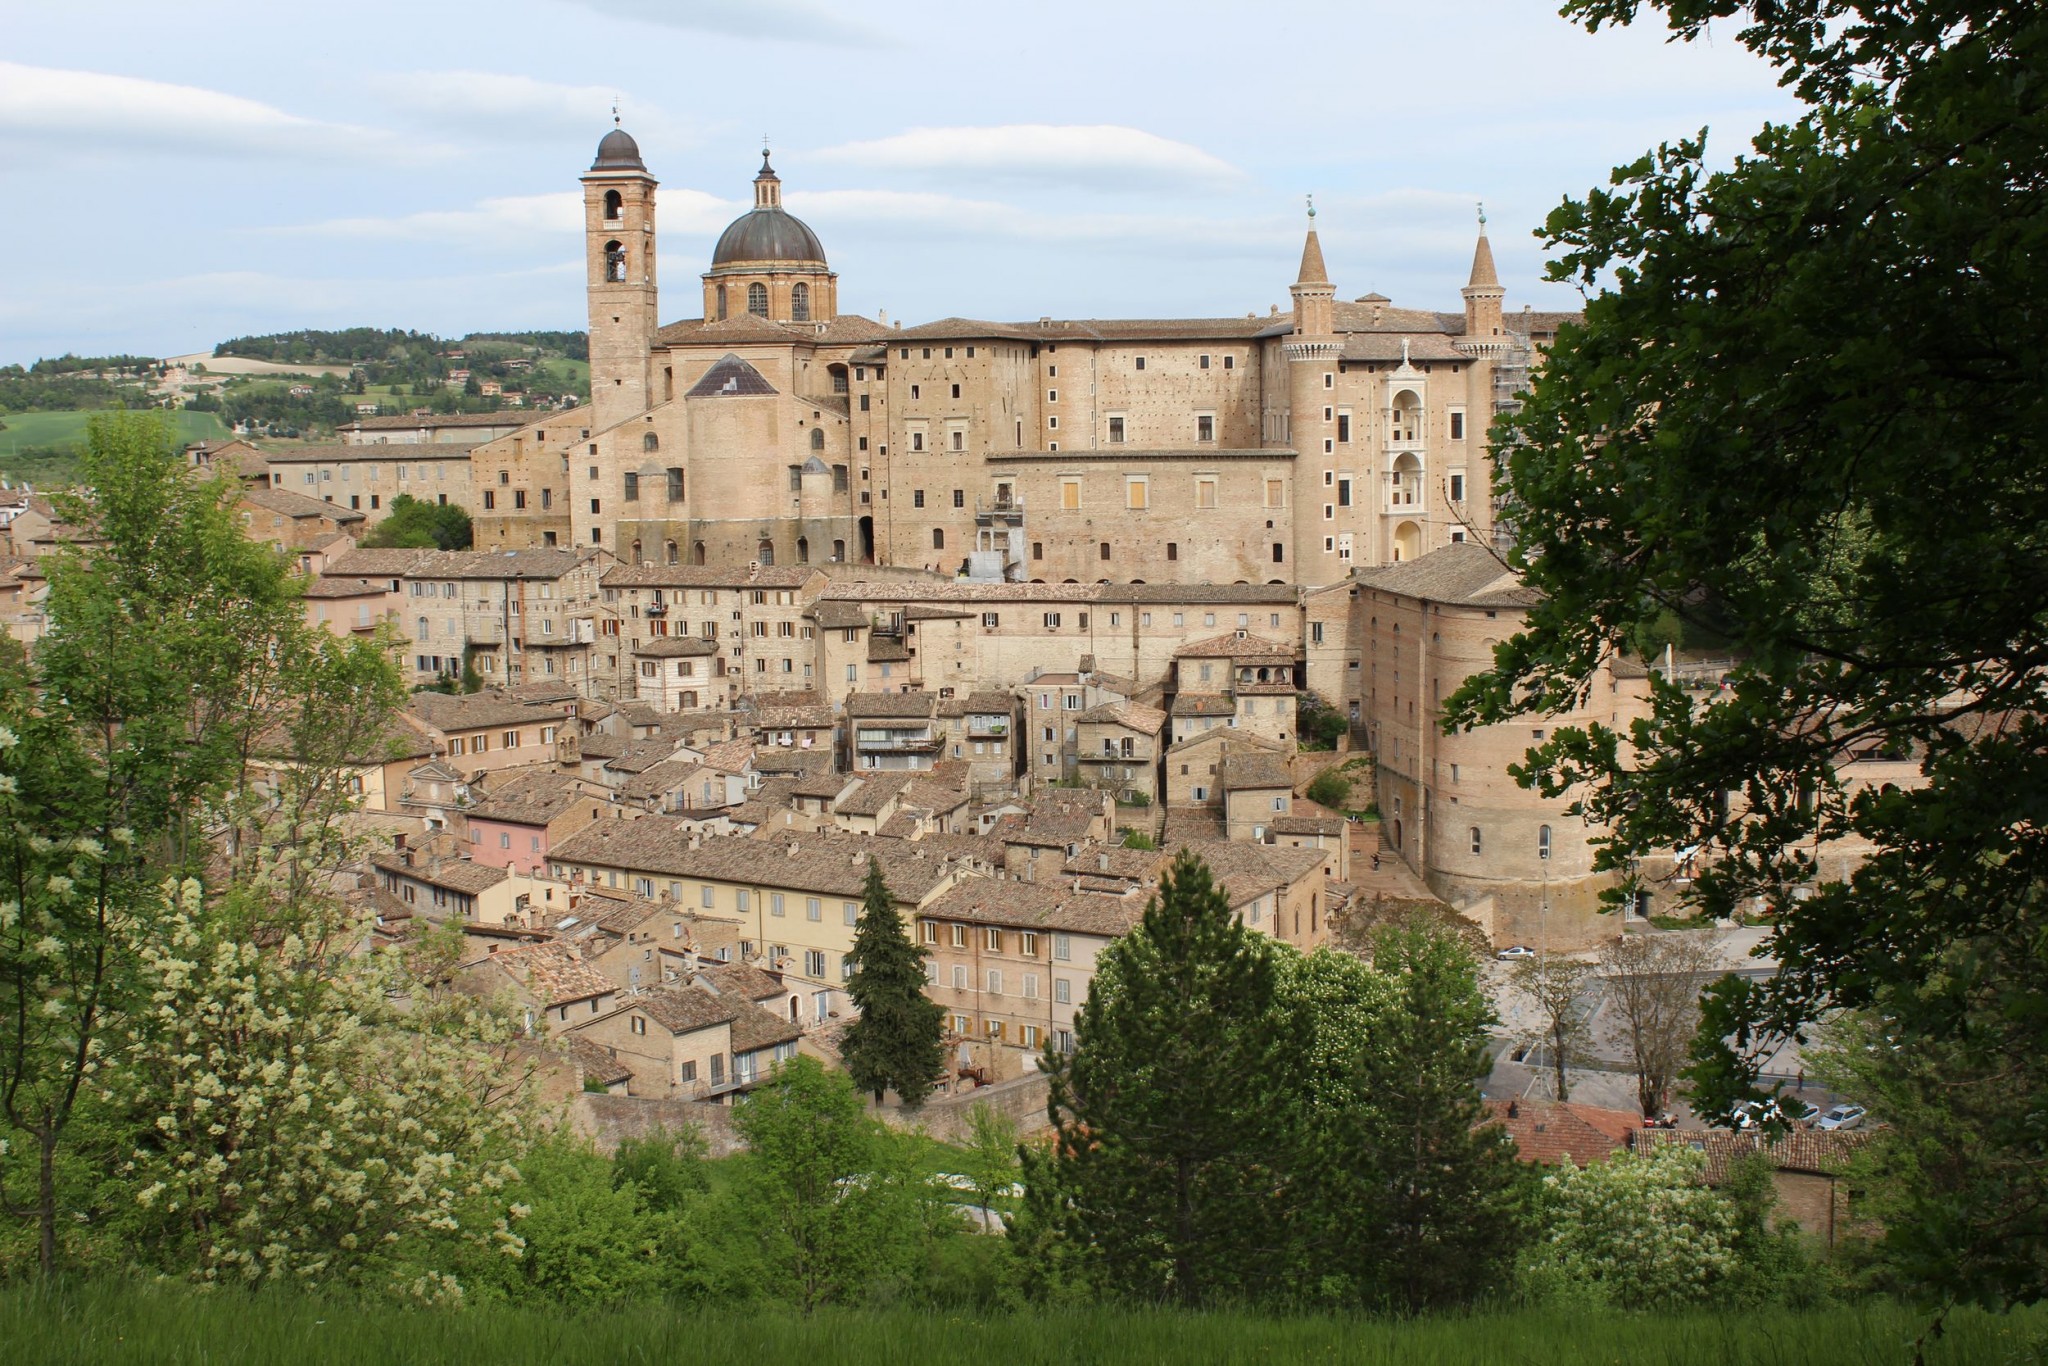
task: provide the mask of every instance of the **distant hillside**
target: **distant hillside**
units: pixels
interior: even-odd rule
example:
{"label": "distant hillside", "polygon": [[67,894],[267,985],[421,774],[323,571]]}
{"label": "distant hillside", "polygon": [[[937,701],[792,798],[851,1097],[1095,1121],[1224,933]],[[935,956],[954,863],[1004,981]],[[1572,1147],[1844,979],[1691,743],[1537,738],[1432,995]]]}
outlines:
{"label": "distant hillside", "polygon": [[588,360],[588,341],[586,332],[543,331],[502,333],[474,333],[455,340],[409,330],[360,327],[340,330],[305,330],[230,339],[215,346],[214,354],[289,363],[316,364],[363,363],[402,364],[409,359],[421,361],[455,351],[504,352],[502,358],[525,352],[553,353],[566,359]]}

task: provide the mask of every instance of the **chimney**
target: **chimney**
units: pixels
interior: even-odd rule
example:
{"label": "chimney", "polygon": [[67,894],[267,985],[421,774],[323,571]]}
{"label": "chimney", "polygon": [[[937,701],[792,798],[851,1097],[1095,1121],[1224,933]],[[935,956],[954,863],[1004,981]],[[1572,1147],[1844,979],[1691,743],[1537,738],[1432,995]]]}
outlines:
{"label": "chimney", "polygon": [[788,857],[793,859],[798,855],[800,847],[798,843],[793,841],[787,847],[786,853]]}

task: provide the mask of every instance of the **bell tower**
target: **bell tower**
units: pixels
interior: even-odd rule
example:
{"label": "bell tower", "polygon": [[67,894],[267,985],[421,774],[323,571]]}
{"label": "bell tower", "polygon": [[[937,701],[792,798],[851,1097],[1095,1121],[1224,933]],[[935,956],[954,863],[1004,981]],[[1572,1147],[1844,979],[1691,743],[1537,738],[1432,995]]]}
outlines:
{"label": "bell tower", "polygon": [[608,427],[645,411],[650,402],[651,345],[658,326],[654,179],[643,164],[635,140],[620,129],[616,126],[601,141],[594,164],[581,179],[584,195],[593,429]]}

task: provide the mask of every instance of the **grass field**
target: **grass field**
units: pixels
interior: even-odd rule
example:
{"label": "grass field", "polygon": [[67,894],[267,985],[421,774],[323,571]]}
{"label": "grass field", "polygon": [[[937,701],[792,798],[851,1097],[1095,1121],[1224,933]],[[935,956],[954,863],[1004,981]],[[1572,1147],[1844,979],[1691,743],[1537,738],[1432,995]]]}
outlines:
{"label": "grass field", "polygon": [[[896,1311],[827,1313],[808,1320],[786,1311],[748,1306],[712,1313],[645,1306],[582,1314],[480,1307],[458,1312],[365,1308],[285,1294],[200,1296],[172,1289],[103,1285],[59,1293],[19,1287],[0,1293],[0,1342],[10,1366],[55,1363],[164,1366],[290,1363],[294,1366],[409,1366],[413,1363],[485,1362],[498,1366],[681,1362],[901,1366],[930,1361],[1056,1366],[1084,1363],[1359,1363],[1364,1366],[1795,1366],[1908,1362],[1927,1317],[1886,1303],[1797,1314],[1781,1311],[1670,1316],[1528,1313],[1405,1322],[1102,1311],[1009,1315]],[[1928,1363],[2001,1363],[2037,1360],[2048,1339],[2048,1314],[2030,1311],[2008,1316],[1959,1311],[1925,1351]]]}
{"label": "grass field", "polygon": [[[11,483],[25,482],[38,489],[58,489],[77,482],[79,468],[77,456],[91,412],[77,410],[12,414],[0,417],[0,421],[0,477]],[[169,414],[180,442],[226,438],[230,432],[215,413],[176,411]]]}

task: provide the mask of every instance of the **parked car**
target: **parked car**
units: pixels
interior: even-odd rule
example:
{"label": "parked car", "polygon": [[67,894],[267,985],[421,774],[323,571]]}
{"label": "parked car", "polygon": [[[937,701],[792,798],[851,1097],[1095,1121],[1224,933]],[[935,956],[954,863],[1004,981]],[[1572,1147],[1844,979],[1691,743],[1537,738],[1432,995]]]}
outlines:
{"label": "parked car", "polygon": [[1815,1128],[1826,1131],[1855,1129],[1861,1125],[1867,1112],[1864,1107],[1848,1104],[1833,1106],[1815,1121]]}
{"label": "parked car", "polygon": [[1515,945],[1501,950],[1496,953],[1496,960],[1509,962],[1535,958],[1538,954],[1531,948],[1524,945]]}
{"label": "parked car", "polygon": [[1794,1097],[1778,1097],[1758,1102],[1743,1102],[1734,1107],[1731,1117],[1735,1128],[1742,1130],[1754,1129],[1763,1124],[1776,1122],[1789,1126],[1797,1126],[1812,1123],[1820,1113],[1816,1108]]}

